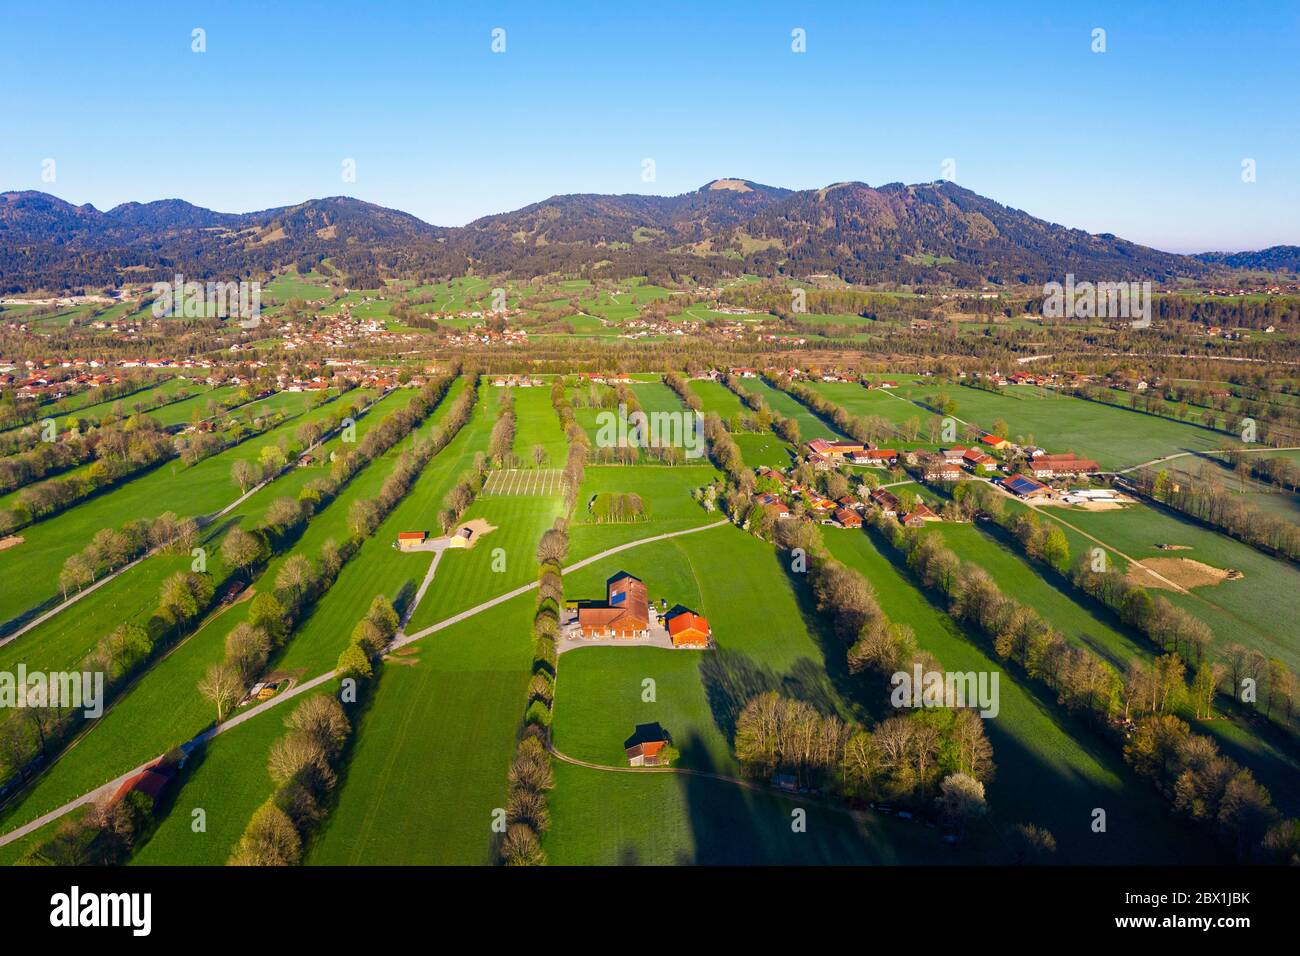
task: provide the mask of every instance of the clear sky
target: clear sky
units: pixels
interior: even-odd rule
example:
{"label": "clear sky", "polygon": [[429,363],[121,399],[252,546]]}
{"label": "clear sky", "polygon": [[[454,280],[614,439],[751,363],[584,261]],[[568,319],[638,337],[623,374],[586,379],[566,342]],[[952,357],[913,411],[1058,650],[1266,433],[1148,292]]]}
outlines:
{"label": "clear sky", "polygon": [[[0,189],[39,189],[105,209],[124,201],[177,197],[223,211],[249,211],[339,193],[401,209],[446,226],[567,192],[685,192],[723,176],[797,189],[856,179],[872,184],[938,180],[948,166],[958,184],[1051,221],[1178,251],[1256,248],[1300,239],[1300,3],[1199,0],[1112,3],[1022,2],[889,3],[462,2],[61,2],[0,2]],[[207,53],[192,53],[192,29],[205,29]],[[492,52],[493,28],[505,29],[505,52]],[[806,31],[806,53],[792,52],[794,29]],[[1105,53],[1093,53],[1093,29],[1105,29]],[[1255,182],[1242,182],[1242,162],[1254,159]],[[41,180],[46,159],[54,159],[54,183]],[[342,179],[347,159],[355,160],[355,182]],[[654,182],[642,179],[645,159],[654,160]]]}

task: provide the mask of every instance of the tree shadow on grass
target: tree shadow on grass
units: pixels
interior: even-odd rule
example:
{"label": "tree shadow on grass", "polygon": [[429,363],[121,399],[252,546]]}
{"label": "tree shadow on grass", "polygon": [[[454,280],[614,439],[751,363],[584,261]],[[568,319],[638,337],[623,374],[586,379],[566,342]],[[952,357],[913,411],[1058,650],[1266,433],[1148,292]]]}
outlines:
{"label": "tree shadow on grass", "polygon": [[[677,864],[712,865],[838,865],[888,862],[878,849],[872,848],[848,814],[809,800],[753,791],[731,782],[688,775],[678,777],[684,799],[692,853],[678,853]],[[680,746],[683,757],[691,766],[709,772],[717,772],[705,744],[693,736]],[[801,826],[794,811],[802,808],[807,826]]]}

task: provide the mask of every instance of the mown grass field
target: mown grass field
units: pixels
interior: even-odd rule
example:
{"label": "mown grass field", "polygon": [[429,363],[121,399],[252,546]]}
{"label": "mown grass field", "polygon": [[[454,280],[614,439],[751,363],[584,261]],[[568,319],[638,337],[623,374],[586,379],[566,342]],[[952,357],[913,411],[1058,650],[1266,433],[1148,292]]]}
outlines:
{"label": "mown grass field", "polygon": [[[534,447],[540,445],[547,455],[539,467],[563,468],[565,460],[567,445],[556,414],[550,399],[550,387],[518,388],[509,389],[513,394],[516,419],[516,432],[513,451],[518,457],[522,467],[538,467],[534,457]],[[484,397],[495,401],[506,389],[485,386]]]}
{"label": "mown grass field", "polygon": [[[719,474],[710,464],[703,463],[670,467],[654,465],[634,466],[588,466],[570,525],[570,562],[632,540],[710,523],[722,517],[718,512],[708,512],[691,498],[691,492],[712,482]],[[641,497],[650,516],[649,520],[623,523],[593,523],[587,507],[592,498],[601,493],[635,493]]]}
{"label": "mown grass field", "polygon": [[[682,775],[609,773],[557,762],[555,768],[556,788],[548,795],[554,823],[542,842],[552,865],[608,866],[617,865],[821,865],[956,864],[972,861],[967,851],[942,846],[935,831],[897,819],[873,814],[853,815],[799,798],[745,790],[731,783]],[[806,812],[806,832],[795,833],[791,825],[796,807]]]}
{"label": "mown grass field", "polygon": [[[1169,590],[1156,591],[1177,605],[1206,621],[1214,631],[1216,650],[1230,643],[1241,643],[1284,661],[1294,671],[1300,671],[1300,622],[1293,616],[1278,613],[1281,596],[1300,594],[1300,569],[1158,507],[1139,503],[1117,511],[1040,509],[1046,514],[1059,514],[1061,519],[1136,559],[1184,557],[1222,569],[1242,571],[1242,578],[1194,588],[1189,596]],[[1161,551],[1157,544],[1183,545],[1187,550]]]}
{"label": "mown grass field", "polygon": [[[337,581],[300,625],[297,633],[275,665],[286,672],[301,672],[309,677],[333,669],[341,652],[347,647],[352,629],[376,595],[382,594],[400,608],[411,600],[431,561],[430,553],[402,553],[393,546],[399,530],[434,528],[444,495],[471,461],[475,452],[485,449],[495,411],[482,393],[470,421],[426,467],[412,488],[341,572]],[[468,382],[459,381],[419,432],[425,435],[441,422],[443,414]]]}
{"label": "mown grass field", "polygon": [[[603,599],[606,579],[623,570],[645,581],[651,601],[666,600],[670,608],[680,603],[708,617],[719,649],[707,652],[638,647],[582,647],[564,654],[557,685],[555,745],[572,757],[604,764],[623,765],[624,742],[639,724],[658,722],[672,735],[683,755],[684,765],[695,765],[691,753],[723,773],[737,772],[729,740],[735,716],[748,698],[765,689],[781,688],[816,703],[825,711],[851,717],[854,707],[842,699],[827,672],[827,662],[817,638],[810,635],[794,590],[776,552],[768,545],[729,526],[638,547],[598,562],[565,576],[566,598]],[[654,701],[642,700],[645,679],[655,680]],[[738,688],[744,689],[744,700],[737,699]]]}
{"label": "mown grass field", "polygon": [[394,865],[462,865],[491,863],[493,809],[504,806],[508,771],[523,714],[532,658],[531,625],[535,596],[526,594],[411,645],[415,653],[386,663],[373,700],[361,721],[337,803],[311,847],[306,862],[317,865],[355,865],[381,862]]}
{"label": "mown grass field", "polygon": [[564,513],[563,500],[558,496],[534,497],[500,497],[480,498],[466,511],[463,520],[482,518],[495,526],[495,530],[482,535],[474,546],[468,549],[450,549],[443,554],[432,585],[407,626],[407,632],[411,633],[535,579],[537,575],[536,547],[543,533]]}
{"label": "mown grass field", "polygon": [[[1045,575],[1008,545],[975,525],[944,524],[927,532],[942,534],[947,545],[963,560],[978,565],[990,573],[1004,593],[1034,608],[1070,642],[1088,648],[1106,659],[1122,674],[1133,661],[1152,662],[1157,650],[1137,634],[1130,633],[1110,613],[1063,582]],[[1211,735],[1225,752],[1254,772],[1259,781],[1269,788],[1280,807],[1300,807],[1300,788],[1297,784],[1300,767],[1292,753],[1293,741],[1263,723],[1249,726],[1224,719],[1205,721],[1190,720],[1198,731]],[[1089,515],[1119,514],[1123,512],[1094,512]]]}

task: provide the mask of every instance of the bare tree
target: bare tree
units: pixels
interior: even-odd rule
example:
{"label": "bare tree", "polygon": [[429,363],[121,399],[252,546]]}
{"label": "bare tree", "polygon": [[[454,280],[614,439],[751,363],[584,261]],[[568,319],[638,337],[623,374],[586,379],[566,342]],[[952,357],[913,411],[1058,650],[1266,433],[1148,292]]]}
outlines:
{"label": "bare tree", "polygon": [[211,665],[198,685],[199,692],[217,708],[217,724],[223,721],[230,706],[236,702],[242,694],[243,686],[239,673],[233,666],[224,663]]}

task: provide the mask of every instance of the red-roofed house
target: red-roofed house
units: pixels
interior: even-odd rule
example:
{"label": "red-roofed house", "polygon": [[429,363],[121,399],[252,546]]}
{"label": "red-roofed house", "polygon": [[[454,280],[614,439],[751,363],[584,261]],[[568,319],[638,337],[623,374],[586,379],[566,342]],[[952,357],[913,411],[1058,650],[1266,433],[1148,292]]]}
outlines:
{"label": "red-roofed house", "polygon": [[876,467],[891,466],[897,463],[899,455],[897,450],[875,448],[877,449],[866,449],[853,455],[852,459],[854,463],[871,465]]}
{"label": "red-roofed house", "polygon": [[825,439],[817,438],[805,443],[812,453],[830,458],[846,457],[862,453],[867,447],[862,443],[847,441],[830,441]]}
{"label": "red-roofed house", "polygon": [[399,532],[397,538],[398,545],[399,549],[404,551],[417,550],[424,542],[427,536],[426,532],[420,531],[414,532]]}
{"label": "red-roofed house", "polygon": [[706,647],[710,644],[711,630],[710,625],[705,617],[689,611],[684,611],[672,616],[668,621],[668,628],[673,647]]}
{"label": "red-roofed house", "polygon": [[174,775],[175,769],[169,765],[162,765],[160,760],[148,766],[141,772],[124,781],[110,799],[108,806],[113,807],[133,792],[144,793],[156,805],[161,794]]}
{"label": "red-roofed house", "polygon": [[611,579],[607,586],[607,601],[604,606],[579,607],[579,623],[584,635],[589,638],[643,638],[649,635],[649,612],[646,586],[640,580],[624,572]]}
{"label": "red-roofed house", "polygon": [[862,526],[862,518],[854,511],[848,508],[840,508],[834,514],[835,521],[845,528],[857,528]]}
{"label": "red-roofed house", "polygon": [[1036,478],[1047,478],[1096,473],[1099,469],[1098,462],[1091,460],[1078,458],[1072,454],[1063,454],[1041,455],[1031,460],[1029,468]]}
{"label": "red-roofed house", "polygon": [[963,462],[975,472],[989,472],[997,469],[997,461],[993,457],[982,452],[977,448],[970,448],[963,454]]}
{"label": "red-roofed house", "polygon": [[630,766],[654,766],[658,765],[661,752],[667,744],[667,741],[660,740],[640,743],[626,749],[625,752]]}

